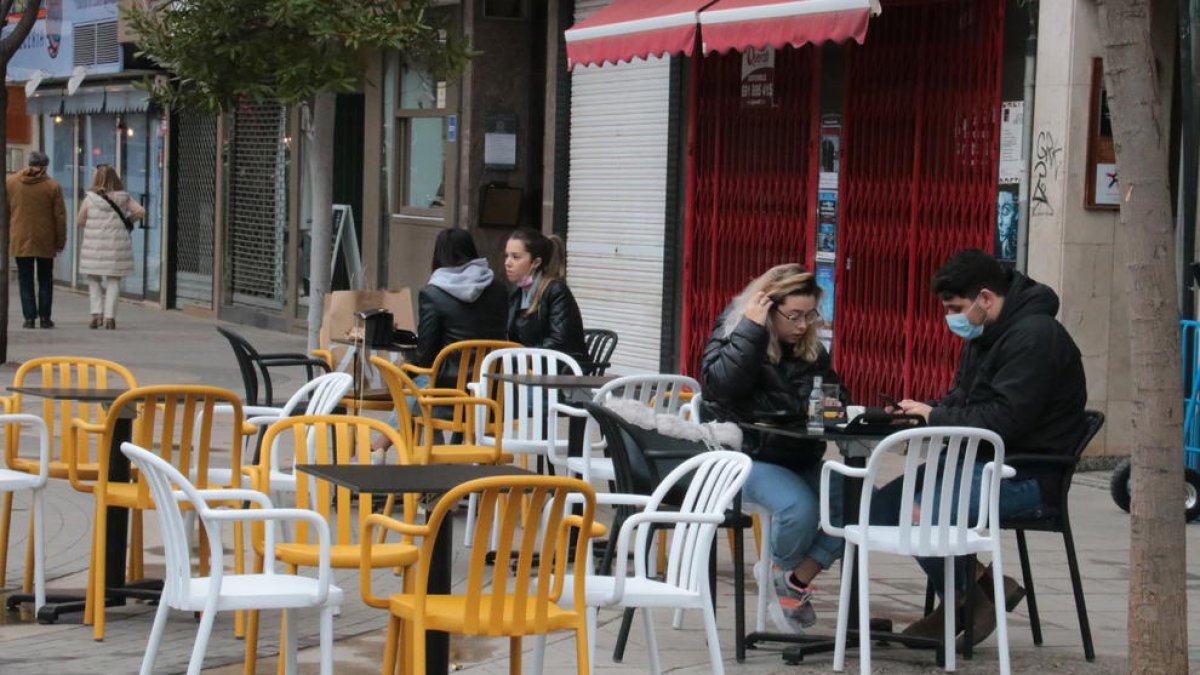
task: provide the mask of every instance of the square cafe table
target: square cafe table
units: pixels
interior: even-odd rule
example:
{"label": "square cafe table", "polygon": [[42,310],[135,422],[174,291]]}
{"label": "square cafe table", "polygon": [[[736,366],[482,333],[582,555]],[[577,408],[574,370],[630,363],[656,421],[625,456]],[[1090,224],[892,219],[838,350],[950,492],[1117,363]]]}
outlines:
{"label": "square cafe table", "polygon": [[[127,597],[151,599],[157,598],[160,592],[161,582],[155,580],[126,583],[126,555],[128,528],[128,509],[109,506],[107,512],[105,606],[124,606]],[[8,391],[51,400],[70,400],[86,403],[111,404],[128,390],[121,388],[81,388],[26,386],[9,386]],[[131,475],[129,459],[120,451],[121,443],[131,440],[133,419],[137,415],[135,410],[121,410],[117,419],[110,447],[108,478],[110,482],[129,482]],[[59,593],[47,595],[47,602],[38,613],[36,618],[39,623],[48,624],[56,622],[60,614],[84,611],[85,601],[84,595]],[[28,594],[14,594],[7,598],[6,605],[10,609],[20,603],[33,600]]]}
{"label": "square cafe table", "polygon": [[[531,475],[530,471],[513,466],[454,464],[406,465],[325,465],[303,464],[295,466],[295,470],[358,492],[378,495],[427,494],[440,495],[468,481],[495,476],[520,476]],[[432,595],[448,594],[451,590],[452,566],[453,518],[446,518],[436,536],[429,575],[428,592]],[[445,632],[429,631],[426,638],[427,674],[443,675],[449,672],[449,639]]]}

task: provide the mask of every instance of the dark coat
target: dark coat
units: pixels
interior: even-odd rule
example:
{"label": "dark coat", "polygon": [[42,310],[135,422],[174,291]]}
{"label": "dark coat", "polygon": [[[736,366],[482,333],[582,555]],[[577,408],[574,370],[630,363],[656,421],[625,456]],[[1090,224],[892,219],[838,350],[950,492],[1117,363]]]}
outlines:
{"label": "dark coat", "polygon": [[[752,422],[761,420],[763,414],[790,411],[803,415],[813,386],[813,378],[820,375],[824,383],[839,384],[840,380],[833,370],[830,355],[822,347],[815,361],[809,362],[785,352],[779,363],[771,363],[766,355],[770,337],[768,329],[744,317],[727,337],[724,328],[726,316],[733,308],[727,308],[719,318],[702,354],[701,367],[702,400],[701,417],[706,421]],[[823,442],[792,439],[777,435],[764,435],[747,432],[744,439],[744,450],[760,461],[766,461],[796,469],[806,468],[820,460],[826,446]],[[842,400],[850,400],[844,388],[841,393]]]}
{"label": "dark coat", "polygon": [[[476,339],[506,340],[507,295],[503,280],[495,278],[474,302],[468,302],[455,297],[443,289],[433,285],[427,285],[420,290],[418,299],[419,318],[417,350],[410,362],[422,367],[430,367],[438,353],[446,346],[458,341]],[[457,361],[445,365],[439,375],[436,386],[454,386],[457,376]]]}
{"label": "dark coat", "polygon": [[568,354],[580,361],[586,361],[587,353],[580,310],[570,290],[562,280],[555,279],[548,284],[543,293],[535,313],[529,317],[520,309],[521,289],[513,289],[509,295],[508,318],[508,338],[527,347],[554,349]]}
{"label": "dark coat", "polygon": [[[950,391],[935,404],[929,416],[930,425],[971,426],[993,430],[1004,440],[1006,455],[1027,454],[1070,454],[1086,433],[1086,382],[1079,350],[1066,329],[1055,319],[1060,302],[1053,290],[1015,271],[999,317],[978,338],[966,342],[961,351],[959,367]],[[1017,476],[1041,478],[1044,501],[1057,500],[1058,483],[1034,472]]]}

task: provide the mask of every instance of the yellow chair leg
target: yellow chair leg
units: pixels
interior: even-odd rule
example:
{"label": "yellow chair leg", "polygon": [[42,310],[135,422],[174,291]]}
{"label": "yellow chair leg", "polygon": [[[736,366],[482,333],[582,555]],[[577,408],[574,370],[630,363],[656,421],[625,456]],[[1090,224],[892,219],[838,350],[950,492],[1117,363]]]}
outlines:
{"label": "yellow chair leg", "polygon": [[24,561],[24,571],[22,588],[24,593],[31,593],[33,589],[34,551],[34,522],[33,511],[31,507],[28,522],[28,536],[26,542]]}
{"label": "yellow chair leg", "polygon": [[243,671],[244,675],[255,675],[257,658],[257,641],[260,611],[251,609],[248,613],[245,637],[245,653]]}
{"label": "yellow chair leg", "polygon": [[667,567],[668,531],[661,528],[658,532],[658,539],[656,563],[656,570],[662,573]]}
{"label": "yellow chair leg", "polygon": [[107,531],[106,505],[103,499],[97,499],[94,525],[95,539],[92,581],[92,596],[93,640],[101,641],[105,638],[106,560],[106,542]]}
{"label": "yellow chair leg", "polygon": [[586,627],[580,627],[576,631],[577,669],[577,673],[590,673],[588,635]]}
{"label": "yellow chair leg", "polygon": [[751,518],[752,522],[752,530],[755,542],[755,552],[763,551],[762,528],[761,520],[758,513],[754,513]]}
{"label": "yellow chair leg", "polygon": [[143,511],[138,509],[131,512],[130,525],[130,546],[127,571],[127,582],[133,582],[144,578],[144,568]]}
{"label": "yellow chair leg", "polygon": [[396,664],[397,648],[400,637],[401,624],[399,618],[394,615],[390,615],[387,629],[385,647],[382,668],[382,675],[394,675],[396,671]]}
{"label": "yellow chair leg", "polygon": [[[0,507],[0,585],[6,584],[8,544],[10,531],[11,514],[13,502],[13,492],[6,492],[3,496],[2,507]],[[24,592],[28,592],[27,588]]]}

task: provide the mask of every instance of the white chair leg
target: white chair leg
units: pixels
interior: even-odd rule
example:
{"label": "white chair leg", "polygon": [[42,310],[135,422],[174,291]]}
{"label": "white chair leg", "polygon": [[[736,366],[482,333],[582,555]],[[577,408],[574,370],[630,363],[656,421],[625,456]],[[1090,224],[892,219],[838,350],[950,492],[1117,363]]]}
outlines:
{"label": "white chair leg", "polygon": [[282,613],[284,628],[284,635],[285,645],[284,654],[280,656],[285,659],[284,666],[284,671],[286,675],[297,675],[298,670],[297,653],[297,632],[295,627],[296,619],[295,612],[284,608]]}
{"label": "white chair leg", "polygon": [[[945,672],[951,672],[955,670],[956,645],[955,636],[956,632],[955,619],[956,609],[955,576],[955,558],[951,556],[943,557],[944,575],[943,605],[945,609],[944,634],[944,652]],[[996,598],[1004,599],[1003,591]],[[972,619],[968,616],[967,621]],[[1002,600],[999,604],[1003,605]]]}
{"label": "white chair leg", "polygon": [[45,603],[45,534],[43,490],[32,490],[34,533],[34,582],[35,604],[35,616]]}
{"label": "white chair leg", "polygon": [[837,672],[844,671],[845,654],[847,640],[851,583],[851,572],[854,568],[856,547],[853,543],[846,542],[843,559],[841,566],[841,577],[839,599],[839,604],[833,664],[833,670]]}
{"label": "white chair leg", "polygon": [[152,675],[154,665],[169,612],[169,605],[161,601],[157,609],[139,673],[141,675]]}
{"label": "white chair leg", "polygon": [[771,597],[773,581],[772,576],[772,561],[770,551],[770,515],[759,511],[760,530],[762,538],[759,550],[759,562],[756,568],[760,573],[757,582],[758,588],[756,614],[756,632],[763,632],[767,631],[766,624],[767,612]]}
{"label": "white chair leg", "polygon": [[724,671],[718,632],[715,615],[712,605],[709,603],[702,608],[709,654],[711,671],[713,675],[724,675]]}
{"label": "white chair leg", "polygon": [[870,604],[869,595],[870,589],[869,576],[869,549],[865,547],[860,551],[857,579],[858,577],[859,605],[859,650],[860,672],[864,675],[870,675],[871,671],[870,636]]}
{"label": "white chair leg", "polygon": [[662,671],[655,631],[654,632],[652,610],[646,606],[641,609],[643,624],[644,634],[647,647],[649,663],[649,672],[653,675],[660,675]]}
{"label": "white chair leg", "polygon": [[[995,602],[997,626],[997,644],[999,656],[1000,675],[1009,675],[1011,667],[1010,663],[1007,626],[1006,607],[1003,601]],[[997,545],[993,551],[992,574],[994,587],[993,592],[993,598],[1004,598],[1003,570],[1002,570],[1000,549]]]}
{"label": "white chair leg", "polygon": [[200,623],[188,668],[187,675],[200,675],[205,654],[215,618],[216,610],[207,608],[202,614]]}
{"label": "white chair leg", "polygon": [[[531,675],[542,675],[544,671],[544,657],[546,642],[546,634],[542,633],[534,636],[532,653],[529,668],[527,672]],[[589,629],[589,647],[594,638],[591,634]]]}
{"label": "white chair leg", "polygon": [[470,548],[474,537],[476,524],[477,498],[476,493],[470,493],[468,500],[468,506],[464,531],[464,546]]}
{"label": "white chair leg", "polygon": [[334,613],[338,606],[326,607],[322,609],[320,619],[320,675],[333,675],[333,619]]}

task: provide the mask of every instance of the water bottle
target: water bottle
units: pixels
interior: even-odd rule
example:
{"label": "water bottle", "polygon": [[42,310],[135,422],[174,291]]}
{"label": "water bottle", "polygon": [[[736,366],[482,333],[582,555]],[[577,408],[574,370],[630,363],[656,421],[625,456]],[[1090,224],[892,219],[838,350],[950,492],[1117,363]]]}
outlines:
{"label": "water bottle", "polygon": [[809,434],[824,434],[824,414],[822,396],[822,377],[815,377],[813,380],[813,385],[808,402],[808,416],[806,429]]}

